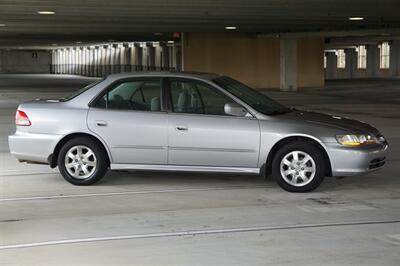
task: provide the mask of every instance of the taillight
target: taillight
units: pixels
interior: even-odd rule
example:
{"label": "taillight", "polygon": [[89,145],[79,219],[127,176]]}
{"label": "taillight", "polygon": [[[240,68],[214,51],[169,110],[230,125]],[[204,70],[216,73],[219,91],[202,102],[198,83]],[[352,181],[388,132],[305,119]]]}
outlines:
{"label": "taillight", "polygon": [[31,126],[31,122],[28,117],[26,113],[24,111],[18,110],[17,109],[15,120],[16,126]]}

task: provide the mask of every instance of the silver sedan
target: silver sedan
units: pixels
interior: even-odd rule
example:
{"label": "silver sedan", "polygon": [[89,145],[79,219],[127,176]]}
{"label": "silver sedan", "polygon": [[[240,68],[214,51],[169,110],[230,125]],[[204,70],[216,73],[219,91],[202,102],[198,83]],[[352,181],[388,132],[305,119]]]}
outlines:
{"label": "silver sedan", "polygon": [[384,165],[388,146],[386,140],[378,130],[367,124],[337,116],[290,109],[253,90],[247,86],[229,77],[204,73],[183,73],[155,72],[151,73],[128,73],[112,75],[79,91],[70,97],[57,100],[38,100],[24,103],[19,106],[16,115],[16,133],[8,138],[11,152],[20,162],[49,164],[53,168],[58,166],[60,172],[67,181],[75,185],[90,185],[100,180],[108,169],[131,169],[204,172],[223,172],[272,175],[283,189],[294,192],[312,191],[319,186],[325,176],[345,176],[363,173],[379,169]]}

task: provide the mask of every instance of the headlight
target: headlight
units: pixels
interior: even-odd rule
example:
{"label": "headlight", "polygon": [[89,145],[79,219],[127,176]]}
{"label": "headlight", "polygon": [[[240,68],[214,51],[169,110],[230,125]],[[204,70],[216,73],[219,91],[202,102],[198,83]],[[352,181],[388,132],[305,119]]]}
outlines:
{"label": "headlight", "polygon": [[339,144],[341,144],[345,146],[358,146],[362,145],[378,143],[377,140],[374,136],[370,135],[337,135],[336,138]]}

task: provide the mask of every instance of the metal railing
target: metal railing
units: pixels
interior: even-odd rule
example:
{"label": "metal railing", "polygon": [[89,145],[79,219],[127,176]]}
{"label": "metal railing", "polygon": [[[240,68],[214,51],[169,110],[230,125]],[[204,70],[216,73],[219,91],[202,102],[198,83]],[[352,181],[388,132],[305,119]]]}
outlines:
{"label": "metal railing", "polygon": [[55,74],[66,74],[87,76],[94,77],[103,77],[111,74],[127,72],[152,71],[175,71],[175,68],[167,67],[146,66],[142,65],[131,65],[127,64],[121,65],[94,65],[72,64],[51,64],[50,67],[50,73]]}

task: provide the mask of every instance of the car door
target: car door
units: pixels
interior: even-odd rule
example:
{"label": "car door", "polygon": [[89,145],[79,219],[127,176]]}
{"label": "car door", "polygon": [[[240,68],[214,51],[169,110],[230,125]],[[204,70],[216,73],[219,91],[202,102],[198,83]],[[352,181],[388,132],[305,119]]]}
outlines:
{"label": "car door", "polygon": [[137,78],[129,80],[122,80],[109,87],[92,105],[89,111],[87,120],[89,129],[104,140],[108,146],[111,153],[112,159],[114,164],[167,164],[167,116],[162,103],[162,79],[158,78]]}
{"label": "car door", "polygon": [[173,165],[225,167],[257,167],[258,163],[260,138],[260,130],[258,120],[252,117],[236,117],[225,114],[224,109],[225,104],[234,101],[218,90],[205,82],[189,79],[177,79],[169,78],[169,89],[170,107],[171,111],[168,115],[168,133],[169,137],[168,148],[168,164]]}

